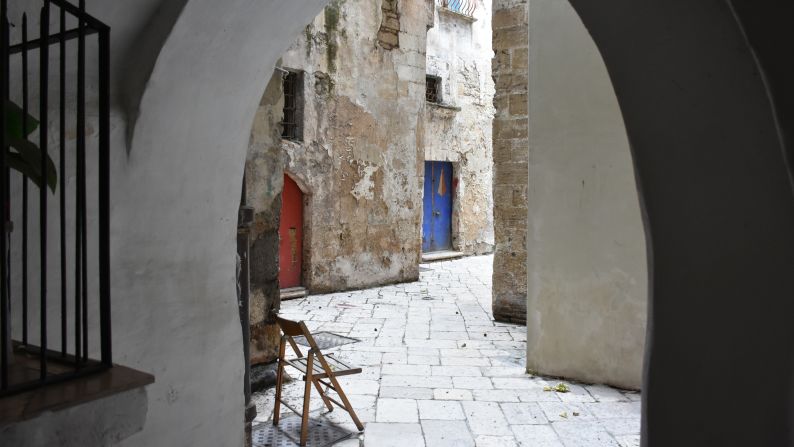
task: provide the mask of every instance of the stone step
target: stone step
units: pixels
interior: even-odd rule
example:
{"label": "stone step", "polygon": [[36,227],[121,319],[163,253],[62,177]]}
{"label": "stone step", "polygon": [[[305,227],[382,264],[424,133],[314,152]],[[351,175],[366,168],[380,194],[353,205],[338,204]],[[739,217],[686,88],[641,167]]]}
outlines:
{"label": "stone step", "polygon": [[293,288],[280,289],[280,297],[282,301],[284,300],[302,298],[308,295],[308,290],[304,287],[291,287]]}
{"label": "stone step", "polygon": [[430,262],[446,260],[459,258],[464,256],[463,252],[449,250],[445,251],[442,251],[426,253],[422,253],[422,262]]}

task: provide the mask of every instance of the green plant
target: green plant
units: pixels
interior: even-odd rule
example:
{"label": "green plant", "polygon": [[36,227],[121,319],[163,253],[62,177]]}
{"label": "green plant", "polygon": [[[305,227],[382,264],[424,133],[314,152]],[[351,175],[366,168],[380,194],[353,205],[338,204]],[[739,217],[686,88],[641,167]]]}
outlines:
{"label": "green plant", "polygon": [[8,145],[7,160],[9,167],[25,175],[41,189],[45,179],[50,190],[54,193],[57,183],[57,174],[54,162],[47,154],[46,163],[46,172],[43,176],[41,170],[42,150],[35,144],[26,139],[40,124],[37,120],[25,112],[17,105],[7,100],[5,107],[6,117],[5,122],[6,140]]}

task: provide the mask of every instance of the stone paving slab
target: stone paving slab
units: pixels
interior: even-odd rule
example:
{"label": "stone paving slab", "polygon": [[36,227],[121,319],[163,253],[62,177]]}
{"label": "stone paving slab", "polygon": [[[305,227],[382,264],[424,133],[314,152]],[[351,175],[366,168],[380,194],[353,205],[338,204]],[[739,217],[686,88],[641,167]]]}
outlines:
{"label": "stone paving slab", "polygon": [[[346,447],[447,447],[507,447],[516,446],[549,447],[596,446],[639,447],[641,394],[598,385],[581,384],[530,375],[525,372],[526,327],[494,322],[491,309],[492,256],[480,256],[422,265],[419,282],[365,290],[312,296],[282,303],[281,315],[286,318],[305,321],[311,330],[325,330],[362,340],[333,350],[340,359],[362,367],[362,374],[339,379],[365,427],[365,433],[336,445]],[[349,430],[356,430],[347,413],[338,409],[329,413],[314,389],[310,405],[312,417],[322,418]],[[272,420],[274,393],[272,389],[253,395],[258,411],[256,422]],[[302,406],[303,384],[299,379],[284,386],[284,396],[295,408]],[[561,382],[568,384],[570,393],[559,393],[543,389]]]}

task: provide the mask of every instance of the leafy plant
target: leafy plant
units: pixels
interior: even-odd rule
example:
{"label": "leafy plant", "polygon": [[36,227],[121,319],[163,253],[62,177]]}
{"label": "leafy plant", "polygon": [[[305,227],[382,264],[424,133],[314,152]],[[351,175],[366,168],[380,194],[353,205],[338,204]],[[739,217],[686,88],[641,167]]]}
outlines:
{"label": "leafy plant", "polygon": [[43,176],[41,170],[42,150],[35,144],[26,139],[40,124],[37,120],[25,112],[17,105],[8,100],[5,105],[6,118],[5,122],[6,134],[6,140],[9,145],[7,156],[7,160],[9,167],[25,175],[40,188],[45,184],[54,193],[57,183],[57,172],[53,161],[47,154],[46,165],[46,172]]}

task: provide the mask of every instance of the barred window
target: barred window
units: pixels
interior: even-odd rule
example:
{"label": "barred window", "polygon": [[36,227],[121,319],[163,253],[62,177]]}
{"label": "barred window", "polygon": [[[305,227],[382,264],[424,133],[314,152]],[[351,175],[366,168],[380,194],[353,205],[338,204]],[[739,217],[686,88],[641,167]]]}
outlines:
{"label": "barred window", "polygon": [[432,76],[428,75],[426,78],[426,101],[432,103],[441,103],[441,79],[436,76]]}
{"label": "barred window", "polygon": [[302,108],[303,104],[302,97],[302,73],[289,71],[283,78],[283,86],[284,100],[282,126],[282,138],[287,140],[298,141],[302,141]]}

